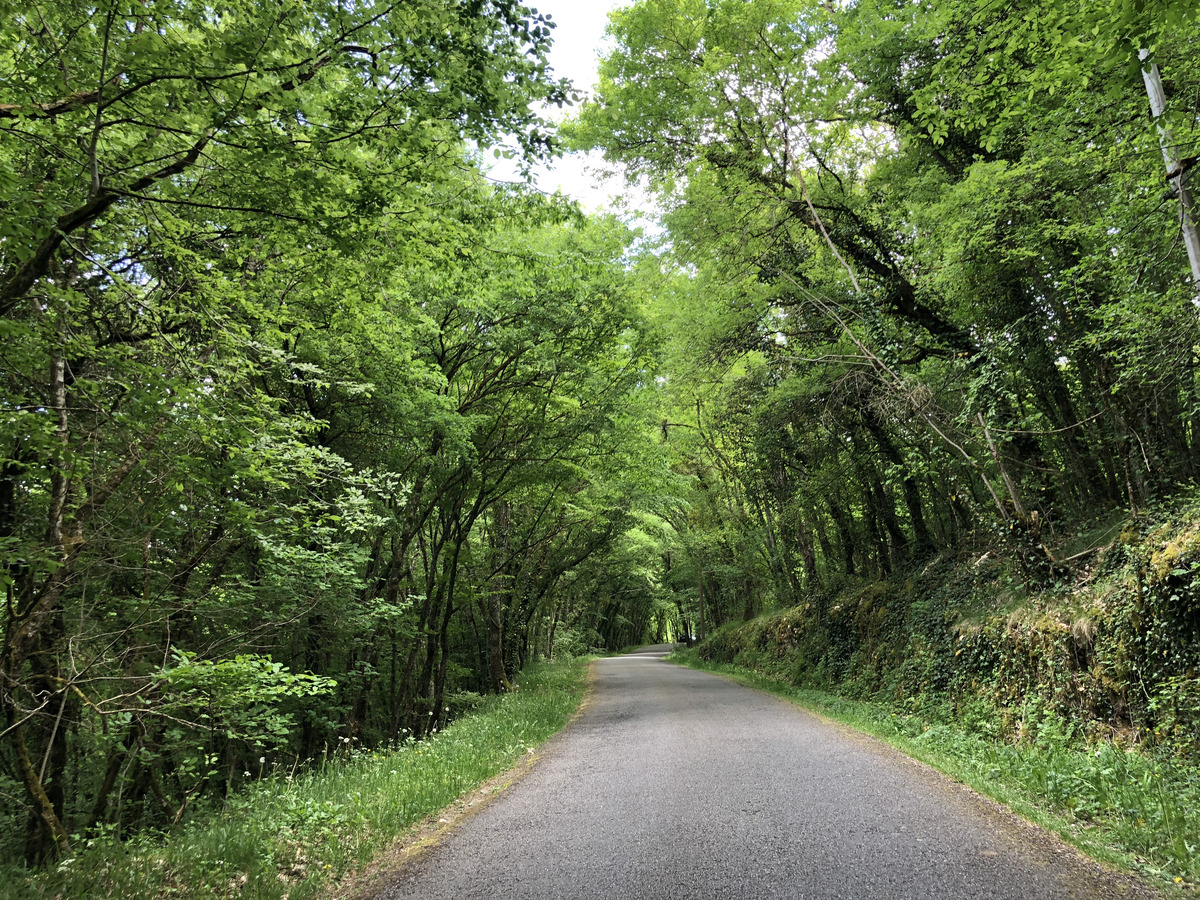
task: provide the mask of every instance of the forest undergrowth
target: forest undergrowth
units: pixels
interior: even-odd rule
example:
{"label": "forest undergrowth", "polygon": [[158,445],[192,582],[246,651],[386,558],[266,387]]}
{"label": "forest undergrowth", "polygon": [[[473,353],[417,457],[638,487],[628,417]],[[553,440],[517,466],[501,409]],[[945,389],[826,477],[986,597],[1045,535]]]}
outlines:
{"label": "forest undergrowth", "polygon": [[[302,771],[277,770],[175,832],[143,835],[122,842],[106,836],[90,840],[84,849],[56,865],[33,873],[11,867],[0,881],[0,899],[65,898],[76,900],[119,897],[125,900],[238,897],[242,900],[296,900],[325,896],[344,878],[421,822],[515,763],[563,727],[580,704],[586,684],[587,659],[582,657],[530,666],[514,692],[482,698],[478,708],[423,741],[408,740],[388,749],[365,749],[346,744]],[[263,774],[246,772],[247,779]]]}

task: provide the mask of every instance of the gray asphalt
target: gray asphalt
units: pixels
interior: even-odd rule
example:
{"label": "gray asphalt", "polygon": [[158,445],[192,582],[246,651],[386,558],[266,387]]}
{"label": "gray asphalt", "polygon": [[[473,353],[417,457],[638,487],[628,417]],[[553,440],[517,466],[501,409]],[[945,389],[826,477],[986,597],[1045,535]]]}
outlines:
{"label": "gray asphalt", "polygon": [[582,715],[550,745],[530,773],[477,814],[466,818],[442,843],[400,871],[382,896],[388,900],[589,900],[593,898],[768,898],[916,900],[922,898],[1033,900],[1157,896],[1137,882],[1107,873],[1055,839],[958,785],[873,740],[825,722],[778,699],[662,660],[664,648],[648,648],[633,655],[597,661],[593,698]]}

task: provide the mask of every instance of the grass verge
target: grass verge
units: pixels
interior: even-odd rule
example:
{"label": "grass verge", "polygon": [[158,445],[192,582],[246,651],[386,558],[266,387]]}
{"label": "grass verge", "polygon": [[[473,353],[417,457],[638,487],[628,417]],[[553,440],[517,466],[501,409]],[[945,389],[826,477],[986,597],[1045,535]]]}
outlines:
{"label": "grass verge", "polygon": [[167,834],[125,842],[95,841],[55,867],[33,873],[15,869],[1,873],[0,898],[71,898],[75,900],[118,897],[128,900],[237,897],[243,900],[302,900],[319,897],[341,876],[366,862],[417,823],[453,802],[456,798],[506,769],[562,728],[578,707],[586,686],[587,659],[544,664],[525,671],[518,692],[486,700],[482,707],[425,742],[405,744],[392,749],[349,751],[302,775],[268,778],[228,802],[221,814]]}
{"label": "grass verge", "polygon": [[1106,864],[1144,874],[1178,896],[1200,896],[1200,774],[1195,767],[1151,757],[1107,743],[1086,747],[1075,746],[1061,724],[1044,723],[1034,740],[1015,744],[994,739],[968,729],[970,720],[945,714],[913,712],[880,702],[852,700],[818,689],[800,688],[753,670],[700,660],[693,650],[675,653],[670,659],[696,669],[727,676],[743,684],[782,697],[840,723],[872,735],[1003,804]]}

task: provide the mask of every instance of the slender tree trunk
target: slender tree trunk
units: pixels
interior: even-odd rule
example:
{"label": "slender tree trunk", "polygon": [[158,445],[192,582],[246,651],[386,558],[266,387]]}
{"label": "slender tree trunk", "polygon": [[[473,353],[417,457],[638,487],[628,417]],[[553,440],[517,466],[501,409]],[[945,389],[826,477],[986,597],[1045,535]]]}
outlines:
{"label": "slender tree trunk", "polygon": [[26,860],[32,865],[37,865],[45,861],[48,855],[47,843],[63,855],[71,853],[70,838],[30,756],[27,744],[27,727],[22,724],[13,729],[11,738],[20,777],[34,804],[33,814],[40,823],[40,827],[31,832],[31,840],[26,843]]}
{"label": "slender tree trunk", "polygon": [[812,536],[805,527],[803,515],[797,510],[796,520],[797,539],[800,549],[806,580],[805,586],[809,590],[814,590],[820,588],[820,582],[816,562],[815,549]]}
{"label": "slender tree trunk", "polygon": [[846,513],[837,501],[831,495],[826,501],[837,530],[842,550],[843,570],[846,575],[853,577],[856,573],[855,556],[857,548],[852,526]]}
{"label": "slender tree trunk", "polygon": [[[1159,130],[1161,147],[1167,171],[1167,178],[1174,186],[1179,198],[1181,227],[1196,291],[1200,294],[1200,233],[1195,202],[1188,181],[1188,170],[1181,161],[1179,150],[1175,145],[1174,136],[1168,127],[1160,125]],[[1166,96],[1157,65],[1152,63],[1149,67],[1143,67],[1143,76],[1153,116],[1157,120],[1166,112]],[[1151,51],[1143,49],[1139,55],[1143,62],[1149,58]]]}
{"label": "slender tree trunk", "polygon": [[[976,416],[982,428],[991,455],[1007,491],[1013,514],[1019,521],[1026,521],[1028,516],[1017,487],[994,441],[989,428],[981,412]],[[1001,510],[1005,511],[1002,503]]]}
{"label": "slender tree trunk", "polygon": [[555,602],[550,625],[547,634],[545,656],[546,660],[552,660],[555,635],[560,616],[561,602]]}
{"label": "slender tree trunk", "polygon": [[869,410],[864,416],[864,421],[870,434],[888,462],[901,472],[901,484],[913,531],[914,544],[919,551],[927,550],[932,544],[926,522],[919,488],[911,475],[902,455],[873,410]]}

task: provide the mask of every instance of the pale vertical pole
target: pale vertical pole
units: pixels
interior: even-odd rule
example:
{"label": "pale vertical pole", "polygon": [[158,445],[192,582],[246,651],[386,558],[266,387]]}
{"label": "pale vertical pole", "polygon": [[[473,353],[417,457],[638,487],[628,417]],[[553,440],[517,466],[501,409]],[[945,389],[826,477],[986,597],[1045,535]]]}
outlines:
{"label": "pale vertical pole", "polygon": [[[1181,213],[1181,226],[1190,264],[1193,282],[1200,292],[1200,229],[1198,229],[1195,202],[1187,182],[1187,174],[1181,161],[1170,130],[1168,126],[1161,123],[1158,127],[1161,147],[1167,171],[1167,180],[1174,185],[1179,198]],[[1157,64],[1151,63],[1148,68],[1143,67],[1142,72],[1153,116],[1156,120],[1163,115],[1166,109],[1166,98]],[[1144,63],[1151,51],[1143,49],[1138,56]]]}

